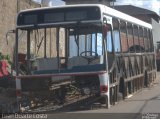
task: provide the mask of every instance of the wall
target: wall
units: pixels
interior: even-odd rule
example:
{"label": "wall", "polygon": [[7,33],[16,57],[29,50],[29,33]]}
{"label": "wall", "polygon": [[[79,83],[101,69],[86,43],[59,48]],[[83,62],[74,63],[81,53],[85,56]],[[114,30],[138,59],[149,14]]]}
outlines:
{"label": "wall", "polygon": [[16,13],[16,4],[15,0],[1,0],[0,5],[0,52],[2,52],[4,54],[9,54],[11,53],[13,49],[10,47],[13,47],[14,38],[15,37],[11,36],[8,37],[10,42],[9,43],[7,46],[6,37],[6,33],[11,29],[15,29],[15,25],[16,17],[15,19]]}
{"label": "wall", "polygon": [[[1,0],[0,5],[0,52],[1,52],[6,55],[7,55],[7,54],[12,56],[13,52],[13,48],[15,40],[15,34],[9,33],[7,39],[8,39],[8,43],[7,45],[6,35],[9,30],[15,29],[16,18],[17,14],[17,0]],[[30,0],[18,0],[18,7],[19,5],[18,10],[28,9],[29,8],[40,7],[40,5],[35,3]]]}

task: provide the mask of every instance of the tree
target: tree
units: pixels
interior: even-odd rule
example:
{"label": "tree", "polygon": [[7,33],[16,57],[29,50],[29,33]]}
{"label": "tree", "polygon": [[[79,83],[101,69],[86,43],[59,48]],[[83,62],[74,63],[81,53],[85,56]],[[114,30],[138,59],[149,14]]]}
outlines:
{"label": "tree", "polygon": [[41,0],[42,7],[43,6],[49,6],[49,3],[52,1],[50,0]]}

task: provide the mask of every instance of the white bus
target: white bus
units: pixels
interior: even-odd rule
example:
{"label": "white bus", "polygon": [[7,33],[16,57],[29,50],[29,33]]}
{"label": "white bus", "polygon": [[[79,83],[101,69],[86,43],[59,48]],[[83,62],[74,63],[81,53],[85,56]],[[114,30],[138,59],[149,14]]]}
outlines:
{"label": "white bus", "polygon": [[[17,20],[16,35],[15,66],[17,73],[16,79],[17,97],[18,101],[22,103],[23,95],[30,97],[28,92],[32,92],[32,96],[35,95],[41,97],[40,95],[45,91],[46,96],[43,95],[43,98],[51,98],[48,96],[53,96],[56,103],[57,99],[62,104],[71,101],[70,97],[78,98],[77,97],[91,97],[99,99],[100,97],[100,102],[106,105],[107,108],[119,101],[119,95],[124,99],[129,95],[142,88],[149,85],[156,77],[156,68],[155,57],[152,34],[152,27],[151,25],[140,20],[118,11],[103,5],[95,4],[90,5],[86,4],[84,5],[72,5],[57,7],[41,8],[22,11],[18,14]],[[20,62],[20,53],[21,41],[19,36],[22,32],[25,36],[22,41],[26,41],[25,53],[26,58],[24,62]],[[33,54],[37,56],[33,60]],[[38,43],[38,37],[40,41]],[[24,75],[21,75],[22,71]]]}

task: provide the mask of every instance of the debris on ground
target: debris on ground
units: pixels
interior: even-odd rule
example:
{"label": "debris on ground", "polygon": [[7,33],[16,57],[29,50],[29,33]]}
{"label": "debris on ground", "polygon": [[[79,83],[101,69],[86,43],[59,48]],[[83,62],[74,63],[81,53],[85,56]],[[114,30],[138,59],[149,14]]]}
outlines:
{"label": "debris on ground", "polygon": [[17,108],[16,108],[17,106],[16,95],[15,80],[12,74],[11,67],[12,64],[10,60],[9,56],[2,55],[2,53],[0,53],[0,113],[12,113],[16,112]]}

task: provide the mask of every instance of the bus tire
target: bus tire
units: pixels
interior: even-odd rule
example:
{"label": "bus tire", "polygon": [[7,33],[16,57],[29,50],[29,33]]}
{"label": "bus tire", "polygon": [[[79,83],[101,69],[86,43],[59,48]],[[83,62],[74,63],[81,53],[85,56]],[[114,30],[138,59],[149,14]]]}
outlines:
{"label": "bus tire", "polygon": [[110,109],[109,108],[108,96],[106,96],[105,99],[105,105],[106,109]]}
{"label": "bus tire", "polygon": [[109,103],[108,96],[102,96],[99,100],[101,104],[103,104],[106,109],[109,109],[110,105]]}
{"label": "bus tire", "polygon": [[119,87],[119,92],[122,93],[123,99],[124,101],[126,94],[126,87],[125,83],[124,78],[120,78]]}
{"label": "bus tire", "polygon": [[148,75],[147,71],[145,71],[144,76],[144,86],[147,87],[148,87],[149,80],[148,79]]}

